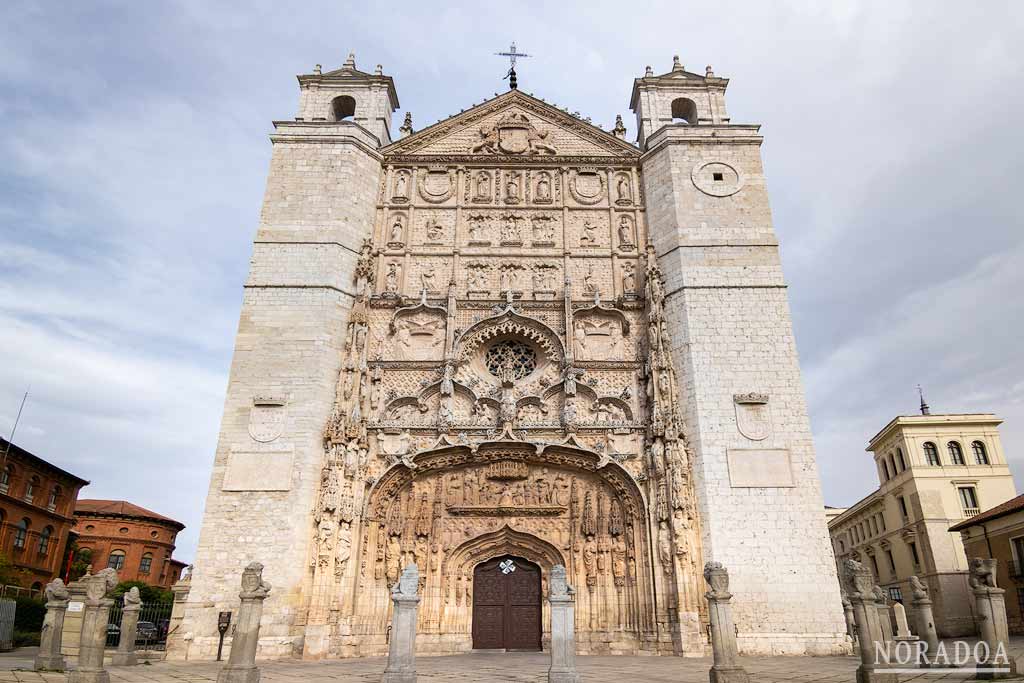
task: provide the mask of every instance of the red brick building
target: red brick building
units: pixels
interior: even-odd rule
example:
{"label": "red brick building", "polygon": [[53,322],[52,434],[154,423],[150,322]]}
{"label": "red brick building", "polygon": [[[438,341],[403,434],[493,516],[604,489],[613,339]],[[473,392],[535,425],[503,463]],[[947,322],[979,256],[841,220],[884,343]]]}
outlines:
{"label": "red brick building", "polygon": [[89,482],[58,467],[14,444],[0,438],[0,552],[27,575],[19,581],[24,587],[37,590],[62,572],[72,528],[75,522],[74,512],[79,490]]}
{"label": "red brick building", "polygon": [[185,563],[172,559],[177,533],[184,529],[184,524],[126,501],[114,500],[83,499],[77,501],[74,514],[77,519],[78,547],[91,551],[93,573],[107,567],[116,569],[122,581],[138,580],[154,586],[168,588],[179,579]]}

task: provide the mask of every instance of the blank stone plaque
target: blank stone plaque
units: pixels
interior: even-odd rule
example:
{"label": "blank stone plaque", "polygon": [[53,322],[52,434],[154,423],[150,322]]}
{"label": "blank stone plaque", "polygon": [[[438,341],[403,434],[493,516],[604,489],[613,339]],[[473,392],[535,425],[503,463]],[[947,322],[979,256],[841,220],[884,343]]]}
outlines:
{"label": "blank stone plaque", "polygon": [[789,449],[728,449],[727,454],[730,482],[732,488],[795,487]]}
{"label": "blank stone plaque", "polygon": [[233,451],[228,454],[227,466],[222,486],[223,491],[288,491],[291,487],[291,473],[294,454],[290,451],[243,452]]}

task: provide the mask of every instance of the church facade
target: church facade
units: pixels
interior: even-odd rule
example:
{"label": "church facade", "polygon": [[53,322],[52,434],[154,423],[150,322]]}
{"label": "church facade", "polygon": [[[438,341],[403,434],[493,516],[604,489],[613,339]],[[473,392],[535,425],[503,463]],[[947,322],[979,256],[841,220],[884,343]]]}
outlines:
{"label": "church facade", "polygon": [[358,70],[352,58],[340,69],[301,76],[298,117],[274,124],[272,161],[244,301],[196,563],[180,627],[168,646],[170,658],[209,659],[217,653],[217,613],[237,609],[238,576],[247,562],[260,561],[273,588],[264,606],[260,656],[322,658],[386,653],[392,587],[404,566],[415,561],[421,576],[417,650],[424,653],[547,647],[546,583],[552,566],[564,565],[575,592],[579,652],[704,655],[706,644],[703,563],[715,559],[730,569],[740,649],[749,653],[835,653],[847,649],[839,590],[826,527],[802,384],[760,157],[758,126],[732,124],[725,110],[726,79],[682,68],[635,79],[630,107],[637,114],[637,144],[627,142],[621,119],[610,133],[515,88],[416,133],[408,120],[393,141],[391,115],[400,106],[391,77]]}

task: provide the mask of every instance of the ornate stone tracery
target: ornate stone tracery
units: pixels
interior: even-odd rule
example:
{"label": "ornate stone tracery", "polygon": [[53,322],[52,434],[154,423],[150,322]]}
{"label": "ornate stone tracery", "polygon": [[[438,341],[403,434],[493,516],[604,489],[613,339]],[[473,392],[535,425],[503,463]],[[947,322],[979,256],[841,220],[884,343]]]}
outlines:
{"label": "ornate stone tracery", "polygon": [[[566,136],[577,124],[556,126],[526,106],[466,116],[465,133],[449,130],[461,161],[442,154],[416,154],[417,136],[447,145],[431,130],[411,135],[388,159],[390,184],[382,184],[376,236],[362,247],[338,379],[336,405],[324,433],[324,459],[310,530],[309,576],[304,595],[307,625],[329,630],[332,651],[344,653],[357,636],[361,653],[385,648],[389,588],[410,561],[419,565],[422,602],[419,628],[437,652],[467,649],[471,642],[474,566],[506,553],[538,564],[544,581],[553,565],[565,565],[570,583],[577,586],[577,630],[582,651],[682,650],[682,638],[701,638],[700,538],[676,380],[663,323],[664,286],[653,255],[640,253],[647,242],[633,151],[596,133],[579,144]],[[561,155],[573,146],[607,151],[596,160]]]}

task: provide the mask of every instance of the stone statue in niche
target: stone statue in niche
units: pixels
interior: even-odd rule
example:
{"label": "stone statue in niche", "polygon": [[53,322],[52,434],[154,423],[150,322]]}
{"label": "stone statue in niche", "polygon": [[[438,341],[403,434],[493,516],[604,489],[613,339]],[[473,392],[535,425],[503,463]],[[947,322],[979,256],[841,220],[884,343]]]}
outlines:
{"label": "stone statue in niche", "polygon": [[390,231],[389,239],[389,243],[398,245],[404,243],[404,227],[403,220],[401,215],[396,215]]}
{"label": "stone statue in niche", "polygon": [[632,198],[631,185],[628,176],[624,174],[620,174],[617,179],[616,187],[617,203],[630,203]]}
{"label": "stone statue in niche", "polygon": [[587,271],[583,278],[583,292],[587,295],[594,295],[598,293],[598,289],[596,281],[596,277],[593,271],[593,265],[592,263],[588,265]]}
{"label": "stone statue in niche", "polygon": [[574,347],[576,356],[583,359],[587,354],[587,336],[583,320],[577,319],[574,323],[573,330],[574,328]]}
{"label": "stone statue in niche", "polygon": [[479,291],[486,290],[488,285],[486,275],[486,266],[482,264],[470,264],[467,268],[467,289],[470,291]]}
{"label": "stone statue in niche", "polygon": [[518,202],[520,199],[520,195],[521,191],[519,173],[515,172],[509,172],[506,182],[506,191],[505,196],[506,202]]}
{"label": "stone statue in niche", "polygon": [[388,262],[385,280],[385,293],[394,294],[398,292],[399,284],[399,279],[401,267],[399,263],[395,262]]}
{"label": "stone statue in niche", "polygon": [[490,200],[490,177],[485,171],[479,171],[476,177],[476,188],[475,197],[479,200]]}
{"label": "stone statue in niche", "polygon": [[408,183],[408,174],[404,172],[398,172],[395,182],[394,197],[397,198],[408,198],[408,191],[407,187]]}
{"label": "stone statue in niche", "polygon": [[423,290],[428,292],[437,291],[436,270],[433,265],[427,265],[423,272],[421,274],[421,283]]}
{"label": "stone statue in niche", "polygon": [[623,293],[636,293],[636,280],[635,265],[631,262],[627,262],[623,265],[622,284]]}
{"label": "stone statue in niche", "polygon": [[579,243],[580,241],[580,246],[593,246],[597,245],[598,238],[597,233],[597,227],[587,219],[583,225]]}
{"label": "stone statue in niche", "polygon": [[536,192],[536,201],[545,202],[551,201],[551,185],[550,176],[546,173],[541,173],[537,183]]}
{"label": "stone statue in niche", "polygon": [[490,406],[477,399],[473,405],[470,416],[474,423],[481,424],[487,424],[493,422],[495,416]]}
{"label": "stone statue in niche", "polygon": [[453,363],[449,362],[445,364],[442,373],[442,378],[440,386],[440,391],[443,396],[452,396],[454,392],[454,383],[455,367]]}
{"label": "stone statue in niche", "polygon": [[635,245],[635,236],[629,216],[624,215],[620,217],[618,229],[618,233],[620,249],[630,251],[634,249]]}
{"label": "stone statue in niche", "polygon": [[340,578],[343,576],[349,560],[351,556],[351,540],[352,534],[349,523],[342,522],[339,527],[334,569],[336,578]]}

